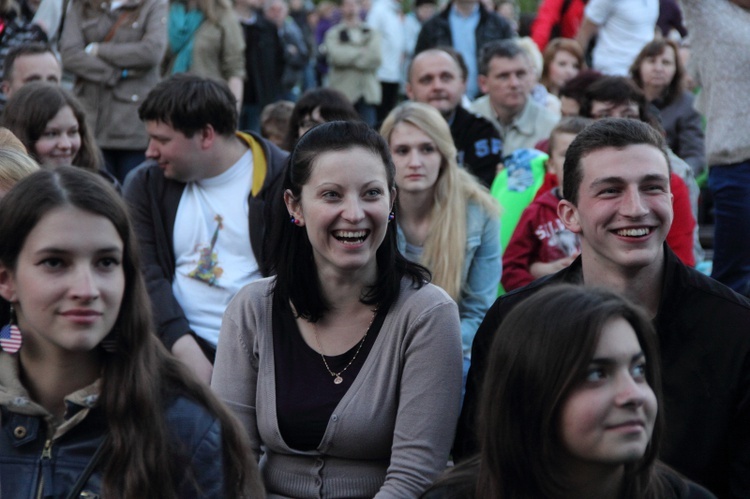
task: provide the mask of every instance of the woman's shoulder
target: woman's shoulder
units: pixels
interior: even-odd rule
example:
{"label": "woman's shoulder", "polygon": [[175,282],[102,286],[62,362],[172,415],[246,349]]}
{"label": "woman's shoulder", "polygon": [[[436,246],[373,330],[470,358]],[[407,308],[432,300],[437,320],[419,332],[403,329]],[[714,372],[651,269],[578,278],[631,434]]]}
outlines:
{"label": "woman's shoulder", "polygon": [[404,276],[401,281],[401,290],[397,303],[402,305],[419,306],[433,304],[438,305],[445,302],[451,302],[453,301],[447,293],[441,288],[433,284],[428,282],[418,286],[414,283],[410,277]]}
{"label": "woman's shoulder", "polygon": [[242,287],[235,295],[231,302],[232,303],[258,303],[270,298],[273,292],[275,277],[265,277],[252,282]]}
{"label": "woman's shoulder", "polygon": [[689,91],[684,90],[677,93],[672,101],[661,109],[659,110],[662,114],[695,112],[693,106],[694,106],[695,96]]}
{"label": "woman's shoulder", "polygon": [[417,321],[426,315],[439,315],[445,313],[453,313],[450,311],[454,308],[457,315],[457,307],[455,303],[451,298],[442,288],[430,283],[423,283],[422,287],[417,287],[410,278],[404,277],[401,282],[401,290],[398,298],[388,313],[403,317],[408,321]]}
{"label": "woman's shoulder", "polygon": [[496,204],[494,198],[493,198],[487,194],[487,198],[484,203],[478,201],[473,199],[468,201],[467,208],[467,236],[469,236],[471,232],[477,232],[481,234],[487,224],[494,222],[498,223],[498,231],[499,229],[499,213],[496,211],[490,211],[486,204],[489,203]]}
{"label": "woman's shoulder", "polygon": [[656,467],[658,475],[663,479],[666,486],[665,497],[677,499],[716,499],[715,495],[701,486],[689,480],[667,466],[660,463]]}

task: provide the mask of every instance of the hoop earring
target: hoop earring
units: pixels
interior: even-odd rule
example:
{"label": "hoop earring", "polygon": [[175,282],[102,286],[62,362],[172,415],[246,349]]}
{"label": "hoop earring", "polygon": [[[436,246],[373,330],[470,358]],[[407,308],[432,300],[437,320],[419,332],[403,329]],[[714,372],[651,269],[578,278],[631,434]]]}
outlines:
{"label": "hoop earring", "polygon": [[22,344],[22,335],[16,323],[15,311],[12,304],[10,306],[10,316],[9,323],[0,330],[0,348],[4,351],[10,354],[15,354],[20,348]]}

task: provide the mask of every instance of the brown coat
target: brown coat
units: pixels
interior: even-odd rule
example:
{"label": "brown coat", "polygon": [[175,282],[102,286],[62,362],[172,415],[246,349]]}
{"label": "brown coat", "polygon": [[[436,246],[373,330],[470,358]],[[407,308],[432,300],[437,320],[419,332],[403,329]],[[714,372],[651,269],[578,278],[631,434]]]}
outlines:
{"label": "brown coat", "polygon": [[[88,123],[100,148],[109,149],[145,150],[148,140],[144,126],[138,117],[137,108],[159,79],[159,66],[167,46],[167,0],[147,0],[127,2],[119,9],[111,13],[108,2],[90,8],[83,0],[72,0],[60,40],[60,48],[64,69],[75,75],[75,92],[86,110]],[[85,47],[92,42],[98,43],[97,55],[85,53]],[[122,22],[113,30],[121,15],[124,16]]]}

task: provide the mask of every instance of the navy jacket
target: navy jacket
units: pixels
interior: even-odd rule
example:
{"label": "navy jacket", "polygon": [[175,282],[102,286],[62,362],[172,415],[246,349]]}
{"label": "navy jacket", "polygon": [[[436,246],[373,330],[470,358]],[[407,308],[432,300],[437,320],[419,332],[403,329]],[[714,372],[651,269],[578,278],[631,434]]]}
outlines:
{"label": "navy jacket", "polygon": [[[6,387],[0,386],[0,422],[0,496],[7,498],[19,499],[48,498],[63,498],[67,496],[107,434],[107,424],[102,409],[96,405],[96,398],[86,398],[78,405],[68,401],[68,415],[86,411],[82,420],[73,425],[66,431],[51,435],[44,415],[38,406],[22,396],[7,397]],[[186,472],[183,477],[177,477],[178,498],[225,498],[220,423],[201,406],[183,397],[178,397],[168,404],[165,415],[171,434],[177,468]],[[102,473],[107,461],[106,453],[85,484],[82,493],[90,493],[85,497],[100,497],[103,477]]]}

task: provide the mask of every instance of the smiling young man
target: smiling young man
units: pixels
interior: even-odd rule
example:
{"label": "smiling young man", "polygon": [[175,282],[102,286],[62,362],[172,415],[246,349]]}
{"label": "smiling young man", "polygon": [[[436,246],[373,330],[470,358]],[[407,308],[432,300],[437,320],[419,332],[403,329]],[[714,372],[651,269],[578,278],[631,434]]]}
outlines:
{"label": "smiling young man", "polygon": [[150,139],[146,155],[149,160],[128,176],[125,186],[125,197],[129,203],[144,262],[143,269],[153,306],[157,332],[166,346],[204,380],[210,381],[213,360],[222,316],[227,303],[242,286],[264,276],[265,201],[271,185],[283,168],[287,154],[255,134],[237,132],[236,102],[228,87],[222,83],[186,74],[179,74],[161,82],[149,94],[139,108],[139,116],[145,123]]}
{"label": "smiling young man", "polygon": [[660,456],[663,461],[721,497],[750,497],[750,359],[750,302],[723,285],[682,264],[664,242],[673,217],[669,180],[670,170],[663,138],[655,129],[640,121],[616,118],[599,120],[578,135],[567,151],[564,167],[563,199],[558,206],[558,213],[565,226],[581,238],[581,255],[570,267],[499,298],[487,314],[475,337],[464,403],[454,449],[454,458],[463,459],[476,450],[475,429],[476,406],[486,365],[486,356],[495,333],[506,315],[516,304],[550,284],[562,282],[613,289],[629,297],[650,313],[659,336],[664,398],[663,410],[666,416],[666,438]]}

